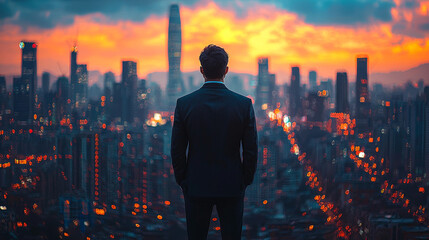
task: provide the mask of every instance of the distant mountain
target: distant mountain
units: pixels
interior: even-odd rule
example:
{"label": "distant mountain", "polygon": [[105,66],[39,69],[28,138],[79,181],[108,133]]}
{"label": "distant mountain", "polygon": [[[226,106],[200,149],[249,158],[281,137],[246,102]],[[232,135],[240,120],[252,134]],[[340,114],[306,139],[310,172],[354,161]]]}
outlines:
{"label": "distant mountain", "polygon": [[413,82],[417,82],[423,80],[425,84],[429,84],[429,63],[425,63],[413,68],[403,71],[397,71],[385,73],[374,73],[370,74],[369,83],[382,83],[389,86],[397,85],[401,85],[409,81]]}

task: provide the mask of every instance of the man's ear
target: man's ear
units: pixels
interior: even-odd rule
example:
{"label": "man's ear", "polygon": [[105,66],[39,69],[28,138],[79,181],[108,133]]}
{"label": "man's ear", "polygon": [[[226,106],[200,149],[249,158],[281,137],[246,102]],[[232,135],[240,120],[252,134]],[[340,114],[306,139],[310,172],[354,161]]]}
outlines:
{"label": "man's ear", "polygon": [[228,65],[225,70],[225,75],[228,73],[229,69]]}
{"label": "man's ear", "polygon": [[200,71],[203,76],[204,76],[204,72],[202,66],[200,66]]}

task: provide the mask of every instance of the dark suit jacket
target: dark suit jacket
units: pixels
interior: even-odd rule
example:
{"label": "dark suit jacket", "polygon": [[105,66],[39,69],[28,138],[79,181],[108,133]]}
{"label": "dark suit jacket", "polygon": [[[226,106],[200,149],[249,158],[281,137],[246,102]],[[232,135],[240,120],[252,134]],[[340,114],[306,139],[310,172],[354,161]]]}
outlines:
{"label": "dark suit jacket", "polygon": [[[208,197],[218,197],[237,196],[243,193],[247,185],[252,183],[257,163],[257,134],[254,111],[251,100],[230,90],[222,83],[205,83],[199,90],[178,99],[174,116],[171,146],[171,154],[176,182],[182,187],[183,191],[191,196]],[[242,160],[240,154],[240,143],[242,144],[243,152]],[[187,152],[188,143],[189,147]]]}

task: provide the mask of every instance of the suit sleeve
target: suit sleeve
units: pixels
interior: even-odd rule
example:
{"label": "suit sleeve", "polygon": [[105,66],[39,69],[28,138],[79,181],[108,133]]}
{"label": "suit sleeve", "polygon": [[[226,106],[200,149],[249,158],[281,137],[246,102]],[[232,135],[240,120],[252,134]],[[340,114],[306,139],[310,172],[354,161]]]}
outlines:
{"label": "suit sleeve", "polygon": [[243,176],[245,185],[250,185],[253,181],[254,175],[256,170],[258,150],[256,122],[255,119],[255,115],[252,103],[249,98],[249,109],[247,112],[248,115],[245,124],[244,131],[242,139],[243,155]]}
{"label": "suit sleeve", "polygon": [[180,104],[178,99],[177,101],[174,116],[174,120],[173,124],[171,146],[171,155],[175,178],[177,183],[180,185],[185,178],[187,164],[186,159],[186,151],[188,144],[188,138],[185,130],[185,126],[183,118],[180,114]]}

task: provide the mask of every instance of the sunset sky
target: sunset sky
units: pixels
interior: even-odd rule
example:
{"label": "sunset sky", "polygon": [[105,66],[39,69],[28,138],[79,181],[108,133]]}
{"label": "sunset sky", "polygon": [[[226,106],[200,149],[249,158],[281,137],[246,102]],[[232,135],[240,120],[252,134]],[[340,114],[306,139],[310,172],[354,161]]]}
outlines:
{"label": "sunset sky", "polygon": [[[369,58],[369,72],[388,72],[398,70],[404,70],[429,62],[429,1],[399,0],[390,1],[372,0],[265,0],[222,0],[218,1],[204,0],[190,0],[180,2],[182,27],[182,71],[193,71],[199,68],[198,56],[204,46],[213,43],[224,47],[230,56],[230,71],[257,74],[257,58],[263,56],[270,57],[270,72],[277,74],[279,82],[290,81],[290,65],[300,65],[304,81],[306,83],[309,70],[316,70],[321,76],[334,78],[336,71],[347,70],[350,80],[355,81],[355,57],[359,54],[367,54]],[[129,59],[138,61],[138,78],[144,78],[148,73],[158,71],[168,71],[167,50],[168,6],[174,1],[134,0],[73,1],[61,0],[53,1],[31,0],[14,1],[0,0],[0,45],[1,49],[0,66],[0,75],[20,74],[20,50],[17,44],[22,40],[38,42],[38,74],[47,71],[57,76],[63,73],[68,77],[70,66],[70,51],[74,41],[78,43],[78,63],[88,63],[88,70],[112,71],[119,76],[121,69],[120,60]]]}

